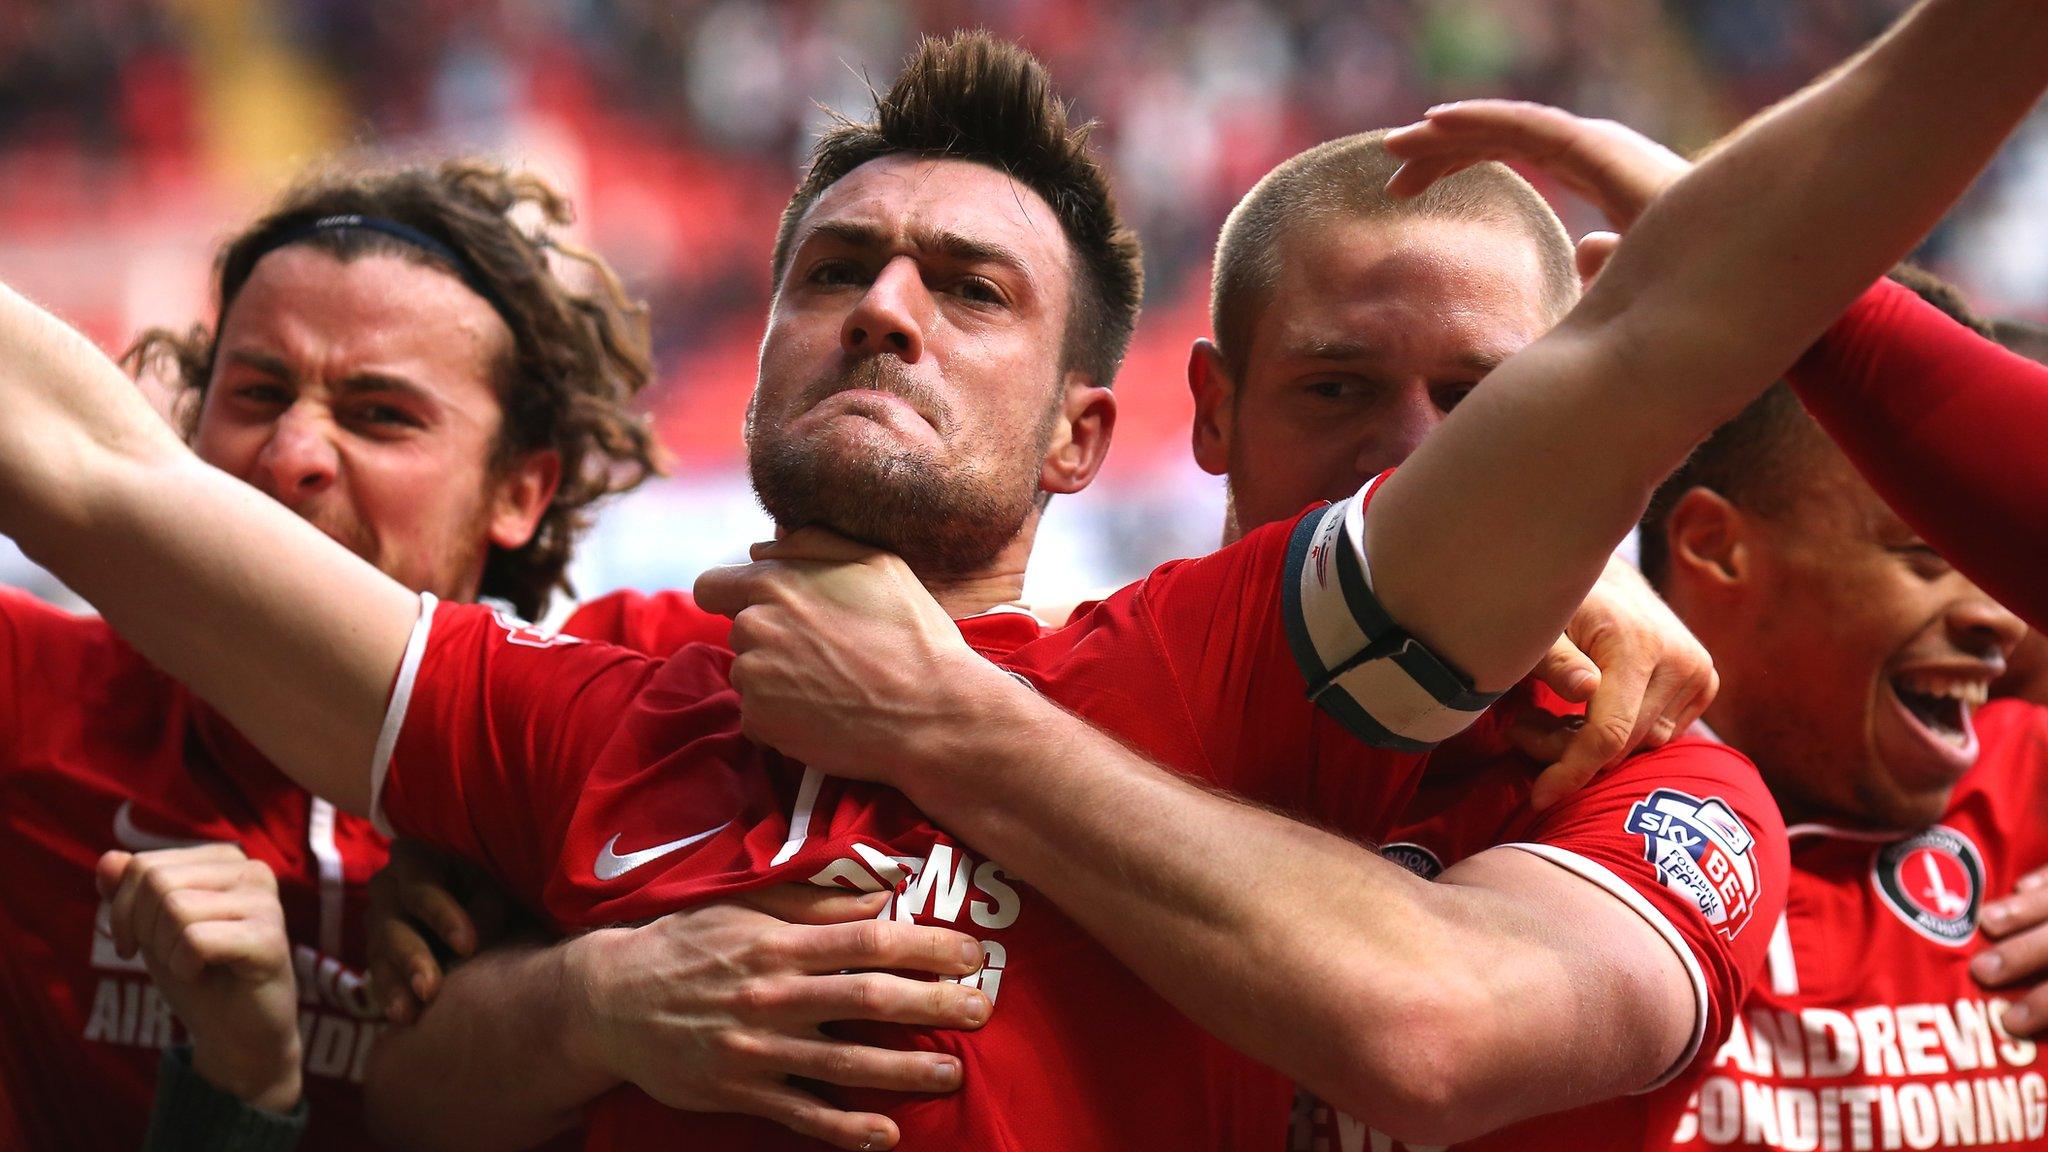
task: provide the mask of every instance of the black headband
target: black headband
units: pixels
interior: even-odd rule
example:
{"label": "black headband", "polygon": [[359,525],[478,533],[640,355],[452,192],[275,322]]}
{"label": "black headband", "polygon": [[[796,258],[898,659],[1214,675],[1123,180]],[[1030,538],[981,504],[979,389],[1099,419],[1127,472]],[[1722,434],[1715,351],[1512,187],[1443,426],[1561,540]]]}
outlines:
{"label": "black headband", "polygon": [[450,246],[421,230],[390,219],[350,213],[325,216],[280,230],[258,244],[248,259],[248,268],[252,271],[262,257],[278,249],[322,233],[344,229],[360,229],[381,233],[436,257],[448,265],[468,288],[488,303],[515,333],[520,330],[510,306],[490,285],[475,266]]}

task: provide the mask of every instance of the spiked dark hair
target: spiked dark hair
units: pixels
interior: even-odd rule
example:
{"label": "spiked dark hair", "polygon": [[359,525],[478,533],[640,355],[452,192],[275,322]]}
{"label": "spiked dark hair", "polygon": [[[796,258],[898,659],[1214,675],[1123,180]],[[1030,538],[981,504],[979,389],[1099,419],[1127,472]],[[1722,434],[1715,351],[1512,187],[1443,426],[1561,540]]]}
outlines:
{"label": "spiked dark hair", "polygon": [[805,176],[782,215],[772,259],[772,280],[780,285],[802,217],[831,185],[870,160],[896,154],[956,158],[995,167],[1034,191],[1052,208],[1075,255],[1076,289],[1062,350],[1064,365],[1086,371],[1099,385],[1110,385],[1128,347],[1142,298],[1141,252],[1137,236],[1121,221],[1106,174],[1087,146],[1095,123],[1072,124],[1068,104],[1059,98],[1043,65],[1019,46],[979,31],[921,40],[893,85],[875,98],[874,119],[861,123],[842,117],[816,144]]}

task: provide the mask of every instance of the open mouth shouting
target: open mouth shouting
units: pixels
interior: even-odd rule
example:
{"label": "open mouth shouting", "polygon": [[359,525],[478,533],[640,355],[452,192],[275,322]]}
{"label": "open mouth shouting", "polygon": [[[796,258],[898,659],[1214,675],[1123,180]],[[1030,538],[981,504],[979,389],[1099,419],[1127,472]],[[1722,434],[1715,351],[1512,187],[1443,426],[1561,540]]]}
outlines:
{"label": "open mouth shouting", "polygon": [[1958,748],[1966,747],[1974,740],[1973,711],[1988,700],[1989,680],[1931,673],[1908,673],[1892,677],[1890,683],[1894,693],[1914,719],[1938,738]]}
{"label": "open mouth shouting", "polygon": [[1951,783],[1973,764],[1979,752],[1974,720],[1976,710],[1985,704],[1996,669],[1984,664],[1900,670],[1884,680],[1892,703],[1879,729],[1880,749],[1902,780],[1931,786]]}

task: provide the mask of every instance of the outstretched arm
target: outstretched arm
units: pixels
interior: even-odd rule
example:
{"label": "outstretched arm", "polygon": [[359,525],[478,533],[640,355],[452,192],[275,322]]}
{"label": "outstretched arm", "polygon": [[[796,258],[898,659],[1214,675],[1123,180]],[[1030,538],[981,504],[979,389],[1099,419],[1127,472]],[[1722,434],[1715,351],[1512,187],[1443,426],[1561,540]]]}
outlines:
{"label": "outstretched arm", "polygon": [[[2036,448],[2048,435],[2048,368],[1998,347],[1899,289],[1881,287],[1858,301],[1793,369],[1788,378],[1806,406],[1889,503],[1976,582],[2041,627],[2048,619],[2048,491],[2048,465]],[[1690,165],[1626,127],[1524,102],[1480,100],[1438,108],[1400,146],[1409,160],[1403,187],[1419,187],[1481,160],[1515,160],[1540,167],[1601,208],[1615,228],[1625,229]]]}
{"label": "outstretched arm", "polygon": [[125,375],[80,334],[0,285],[0,530],[97,607],[145,656],[198,691],[300,784],[354,812],[368,810],[372,749],[418,607],[417,597],[269,498],[199,461],[173,434]]}
{"label": "outstretched arm", "polygon": [[[1738,130],[1646,212],[1578,307],[1557,328],[1495,371],[1374,495],[1360,541],[1377,595],[1391,616],[1468,674],[1481,690],[1501,690],[1519,679],[1556,636],[1657,485],[1694,443],[1783,373],[1841,311],[1919,239],[1969,183],[2048,83],[2048,11],[2030,0],[1930,0],[1845,67]],[[1399,155],[1404,133],[1387,142]]]}

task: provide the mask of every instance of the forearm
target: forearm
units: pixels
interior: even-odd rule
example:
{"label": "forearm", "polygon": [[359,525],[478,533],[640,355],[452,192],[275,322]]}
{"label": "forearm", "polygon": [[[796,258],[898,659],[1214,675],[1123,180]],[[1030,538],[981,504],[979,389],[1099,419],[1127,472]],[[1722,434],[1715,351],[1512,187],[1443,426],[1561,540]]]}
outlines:
{"label": "forearm", "polygon": [[387,1029],[374,1049],[365,1080],[366,1114],[373,1131],[391,1147],[422,1152],[444,1149],[525,1149],[558,1135],[578,1123],[582,1106],[616,1084],[570,1057],[564,1039],[572,1023],[564,970],[564,945],[522,943],[485,953],[450,972],[436,999],[411,1027]]}
{"label": "forearm", "polygon": [[1859,304],[1793,370],[1789,378],[1803,402],[1885,500],[1927,540],[1993,596],[2040,628],[2048,623],[2048,458],[2039,449],[2048,439],[2048,369],[1976,335],[1898,285],[1885,283]]}
{"label": "forearm", "polygon": [[140,651],[214,704],[299,782],[357,812],[367,805],[369,763],[384,703],[416,610],[412,595],[275,502],[199,461],[174,436],[121,372],[78,334],[0,286],[0,408],[9,413],[0,437],[0,529],[97,607]]}
{"label": "forearm", "polygon": [[[973,773],[934,771],[904,781],[913,799],[942,825],[1038,888],[1157,992],[1222,1041],[1278,1069],[1382,1132],[1447,1140],[1475,1134],[1531,1113],[1599,1076],[1561,1056],[1547,1065],[1528,1049],[1519,1015],[1528,1006],[1572,1003],[1576,996],[1541,928],[1472,890],[1427,883],[1352,841],[1212,792],[1163,771],[1038,697],[994,683],[965,693],[981,701],[932,763],[975,764]],[[1431,1036],[1426,1054],[1418,1054],[1416,1035]],[[1639,1087],[1656,1069],[1615,1090]]]}
{"label": "forearm", "polygon": [[1694,443],[1778,377],[1850,301],[1917,241],[1988,160],[2048,79],[2048,23],[2037,0],[1933,0],[1849,66],[1749,123],[1668,191],[1642,218],[1580,305],[1554,332],[1508,363],[1470,396],[1376,497],[1365,540],[1377,591],[1391,614],[1491,691],[1509,686],[1542,654],[1660,481]]}

